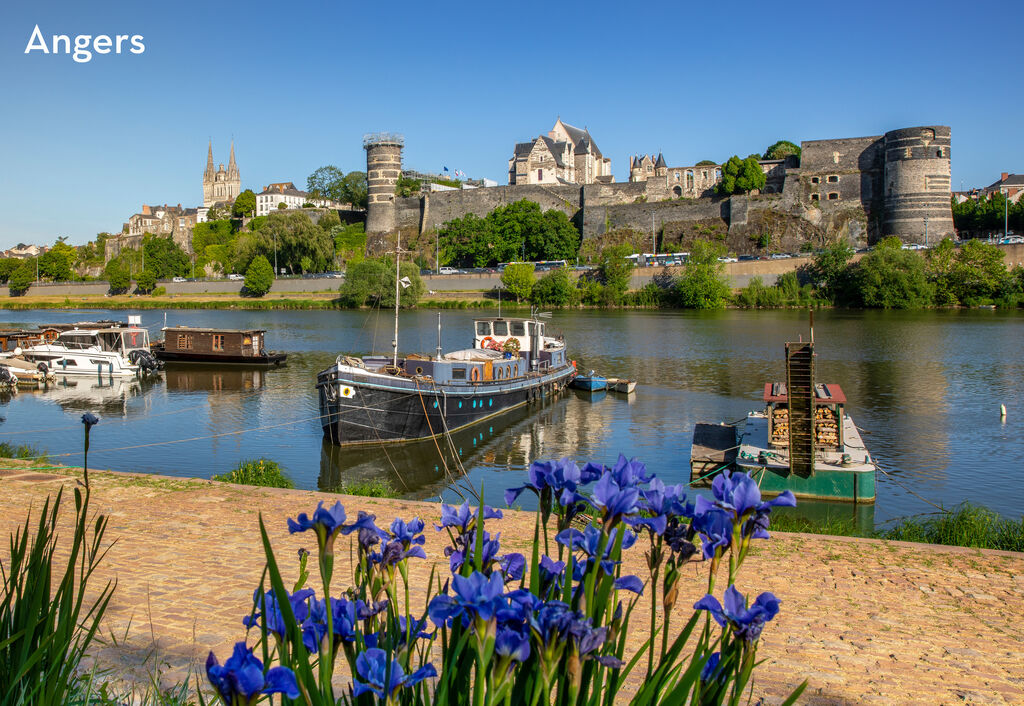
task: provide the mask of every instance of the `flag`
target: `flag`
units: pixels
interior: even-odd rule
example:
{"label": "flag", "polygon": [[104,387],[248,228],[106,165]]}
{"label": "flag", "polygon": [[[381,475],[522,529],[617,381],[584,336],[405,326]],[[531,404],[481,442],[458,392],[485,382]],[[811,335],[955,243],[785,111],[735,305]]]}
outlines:
{"label": "flag", "polygon": [[444,166],[443,169],[443,173],[448,173],[449,171],[449,170],[447,166]]}

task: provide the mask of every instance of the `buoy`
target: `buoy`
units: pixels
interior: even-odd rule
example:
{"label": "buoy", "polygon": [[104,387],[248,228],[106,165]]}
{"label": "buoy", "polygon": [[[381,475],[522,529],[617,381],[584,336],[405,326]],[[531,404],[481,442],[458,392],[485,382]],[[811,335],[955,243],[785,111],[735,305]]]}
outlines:
{"label": "buoy", "polygon": [[1000,407],[1000,416],[1002,420],[1005,420],[1007,415],[1006,413],[1006,409],[1005,404],[1001,404]]}

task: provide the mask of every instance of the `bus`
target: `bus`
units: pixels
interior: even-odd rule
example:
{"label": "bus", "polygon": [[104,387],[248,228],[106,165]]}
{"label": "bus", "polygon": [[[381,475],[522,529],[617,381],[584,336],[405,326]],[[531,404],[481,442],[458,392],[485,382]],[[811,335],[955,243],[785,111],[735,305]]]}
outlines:
{"label": "bus", "polygon": [[658,267],[684,265],[690,256],[688,252],[681,253],[663,253],[659,254],[647,253],[635,253],[625,257],[634,267]]}
{"label": "bus", "polygon": [[535,272],[539,272],[548,271],[560,268],[565,268],[569,266],[566,260],[554,260],[552,261],[537,261],[530,263],[511,262],[498,264],[497,268],[499,272],[503,272],[506,267],[511,264],[533,264]]}

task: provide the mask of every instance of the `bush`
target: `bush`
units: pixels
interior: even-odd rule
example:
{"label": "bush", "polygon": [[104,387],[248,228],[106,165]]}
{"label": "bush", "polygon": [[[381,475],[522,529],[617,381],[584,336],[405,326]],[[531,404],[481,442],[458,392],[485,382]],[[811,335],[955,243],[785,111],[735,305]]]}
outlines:
{"label": "bush", "polygon": [[32,445],[25,444],[17,445],[7,442],[0,442],[0,458],[23,459],[23,460],[32,459],[41,459],[45,458],[45,452],[41,452],[38,448]]}
{"label": "bush", "polygon": [[568,306],[577,303],[578,292],[572,281],[568,272],[565,268],[557,268],[540,278],[533,286],[530,296],[530,302],[540,306]]}
{"label": "bush", "polygon": [[140,293],[147,293],[152,292],[156,284],[156,275],[152,270],[146,269],[137,276],[136,281],[137,289],[136,291]]}
{"label": "bush", "polygon": [[116,294],[125,292],[130,285],[131,281],[128,269],[121,263],[115,260],[111,260],[105,268],[104,275],[109,285],[109,289],[111,293]]}
{"label": "bush", "polygon": [[237,468],[226,474],[214,475],[211,480],[231,483],[264,487],[285,488],[294,488],[294,483],[285,475],[277,462],[262,457],[258,459],[242,461]]}
{"label": "bush", "polygon": [[266,257],[259,255],[253,259],[248,268],[245,275],[244,288],[246,296],[261,297],[267,294],[270,290],[274,281],[274,276],[273,269]]}
{"label": "bush", "polygon": [[335,488],[333,492],[340,494],[365,497],[386,498],[397,498],[401,495],[390,482],[385,479],[370,479],[372,480],[356,481],[341,484]]}
{"label": "bush", "polygon": [[[347,268],[345,281],[338,290],[342,305],[352,307],[371,305],[382,307],[393,307],[395,303],[395,267],[389,258],[371,258],[351,265]],[[417,266],[409,262],[402,262],[400,273],[403,279],[408,278],[411,285],[400,289],[400,305],[405,308],[415,307],[425,288]]]}
{"label": "bush", "polygon": [[915,309],[929,306],[933,303],[935,287],[927,279],[924,259],[914,251],[902,250],[898,239],[892,238],[882,242],[857,265],[855,275],[863,305],[867,307],[891,309]]}
{"label": "bush", "polygon": [[532,263],[512,263],[507,265],[501,275],[501,282],[515,298],[519,302],[530,297],[535,279],[534,272],[536,266]]}
{"label": "bush", "polygon": [[[621,457],[613,468],[587,463],[582,469],[569,459],[531,464],[528,484],[504,493],[509,505],[526,489],[537,495],[539,505],[529,558],[514,552],[502,553],[499,535],[486,532],[486,520],[502,517],[500,509],[441,506],[440,530],[452,541],[445,551],[449,567],[429,582],[425,605],[414,603],[410,589],[410,562],[427,561],[423,519],[395,519],[385,530],[366,511],[351,519],[340,502],[288,520],[290,533],[313,531],[318,555],[299,552],[299,579],[289,594],[262,518],[259,523],[268,583],[259,586],[245,612],[244,625],[258,632],[267,671],[244,640],[235,644],[233,657],[222,665],[211,653],[206,670],[226,703],[241,703],[269,682],[286,697],[313,704],[383,704],[464,706],[490,704],[610,704],[630,677],[639,684],[634,704],[738,704],[751,684],[762,629],[779,611],[779,600],[768,591],[748,600],[735,586],[755,538],[766,537],[773,506],[795,506],[791,492],[762,504],[756,481],[746,474],[728,474],[714,484],[714,497],[696,512],[685,504],[685,486],[656,484],[641,463]],[[696,603],[684,627],[670,627],[681,581],[698,549],[687,537],[699,537],[708,565],[707,594]],[[627,654],[627,640],[640,592],[648,594],[650,635],[635,654]],[[639,542],[647,559],[645,577],[623,575],[622,554]],[[352,558],[343,593],[334,580],[335,559],[344,551]],[[316,561],[322,598],[307,584],[309,560]],[[721,569],[726,609],[716,596],[716,575]],[[335,686],[343,666],[353,683]],[[785,703],[793,703],[807,685],[805,681]],[[240,689],[242,666],[247,666],[245,692]],[[337,546],[338,537],[349,537],[347,551]],[[594,483],[586,498],[579,492]]]}
{"label": "bush", "polygon": [[718,257],[723,257],[726,252],[724,245],[703,240],[697,240],[692,244],[690,256],[685,264],[683,273],[677,282],[675,294],[678,304],[684,308],[701,309],[715,309],[724,307],[730,294],[730,287],[724,275],[724,263],[718,261]]}
{"label": "bush", "polygon": [[157,297],[166,295],[167,291],[165,286],[160,286],[159,287],[155,287],[151,293],[152,296]]}
{"label": "bush", "polygon": [[28,290],[31,285],[35,280],[36,275],[34,261],[26,260],[9,276],[8,283],[9,291],[13,294],[22,294]]}

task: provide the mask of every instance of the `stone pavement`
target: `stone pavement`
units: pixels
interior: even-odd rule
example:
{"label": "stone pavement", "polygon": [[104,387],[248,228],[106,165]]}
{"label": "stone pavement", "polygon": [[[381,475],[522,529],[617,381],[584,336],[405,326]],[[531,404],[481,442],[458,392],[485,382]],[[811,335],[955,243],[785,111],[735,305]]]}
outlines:
{"label": "stone pavement", "polygon": [[[973,704],[1024,703],[1024,554],[847,538],[780,533],[759,545],[746,563],[739,588],[745,593],[770,590],[782,599],[782,613],[763,632],[754,696],[776,704],[805,678],[810,682],[801,703],[816,704],[880,703]],[[223,660],[245,632],[241,622],[264,567],[257,520],[262,513],[287,582],[295,578],[299,548],[316,549],[312,534],[288,535],[285,520],[335,497],[315,492],[252,488],[198,480],[92,472],[93,508],[109,515],[108,539],[118,540],[101,566],[99,579],[116,578],[117,586],[104,627],[105,643],[93,651],[98,663],[143,679],[158,663],[167,681],[180,680],[190,666],[200,665],[211,648]],[[29,469],[0,471],[0,530],[11,530],[63,483],[69,492],[75,478]],[[447,567],[441,550],[447,538],[429,528],[439,515],[438,504],[341,497],[351,518],[361,509],[376,513],[381,525],[395,516],[419,516],[428,522],[426,554]],[[489,531],[501,531],[503,548],[529,555],[535,516],[507,511],[503,520],[488,522]],[[705,590],[706,566],[695,562],[683,575],[675,626]],[[413,605],[423,603],[430,562],[416,561]],[[340,548],[335,586],[343,586],[351,576],[345,549]],[[627,554],[626,569],[643,577],[643,556],[639,546]],[[630,632],[637,645],[647,637],[641,605]],[[314,568],[311,586],[319,587]],[[69,495],[64,509],[74,509]]]}

